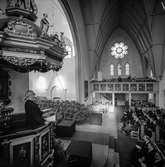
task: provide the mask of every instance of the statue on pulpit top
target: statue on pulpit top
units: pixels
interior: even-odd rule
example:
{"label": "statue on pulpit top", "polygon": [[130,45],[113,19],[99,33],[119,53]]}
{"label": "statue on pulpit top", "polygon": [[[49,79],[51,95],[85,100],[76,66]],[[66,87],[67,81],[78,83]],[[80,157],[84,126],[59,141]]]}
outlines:
{"label": "statue on pulpit top", "polygon": [[17,0],[8,0],[8,7],[15,7],[16,1]]}
{"label": "statue on pulpit top", "polygon": [[47,35],[49,28],[49,21],[47,19],[48,15],[45,13],[44,12],[43,17],[40,22],[41,36],[47,36]]}
{"label": "statue on pulpit top", "polygon": [[0,17],[5,15],[6,14],[0,7]]}

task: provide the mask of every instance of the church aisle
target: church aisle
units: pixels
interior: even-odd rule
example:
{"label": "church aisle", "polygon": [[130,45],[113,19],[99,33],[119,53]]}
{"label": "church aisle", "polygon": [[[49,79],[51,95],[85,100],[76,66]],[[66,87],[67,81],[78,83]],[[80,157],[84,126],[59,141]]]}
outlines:
{"label": "church aisle", "polygon": [[[134,149],[136,144],[134,140],[124,134],[120,132],[119,127],[118,129],[118,139],[116,140],[117,150],[119,152],[120,162],[120,167],[131,167],[131,160],[132,154],[131,156],[133,149]],[[124,106],[122,107],[117,107],[115,108],[116,118],[116,122],[119,126],[120,120],[120,119],[122,116],[123,112],[126,108]]]}
{"label": "church aisle", "polygon": [[[135,146],[135,141],[129,137],[122,134],[119,130],[119,122],[123,112],[124,109],[125,111],[125,107],[115,107],[113,112],[105,113],[103,115],[103,121],[101,126],[95,125],[84,124],[82,125],[76,125],[76,131],[71,140],[89,141],[92,142],[92,149],[93,159],[91,165],[91,167],[101,167],[105,166],[110,167],[131,167],[131,155],[132,151]],[[70,142],[70,140],[63,140],[64,145],[66,150]]]}
{"label": "church aisle", "polygon": [[80,125],[76,125],[76,131],[94,132],[100,134],[106,134],[115,138],[117,138],[117,127],[118,125],[116,123],[116,116],[114,110],[115,112],[115,108],[113,107],[112,106],[110,111],[111,112],[109,112],[102,114],[102,124],[101,126],[97,125],[84,124]]}
{"label": "church aisle", "polygon": [[[118,153],[116,148],[117,132],[117,128],[115,112],[114,113],[111,109],[111,112],[104,113],[102,116],[102,124],[101,126],[97,125],[86,124],[80,125],[76,125],[76,131],[72,138],[70,139],[73,140],[88,141],[92,142],[92,149],[93,159],[91,165],[91,167],[102,167],[104,166],[113,167],[114,165],[119,166],[119,153]],[[66,141],[67,140],[64,141],[65,149],[66,149],[69,144],[70,140]],[[113,108],[112,108],[113,110],[115,109]]]}

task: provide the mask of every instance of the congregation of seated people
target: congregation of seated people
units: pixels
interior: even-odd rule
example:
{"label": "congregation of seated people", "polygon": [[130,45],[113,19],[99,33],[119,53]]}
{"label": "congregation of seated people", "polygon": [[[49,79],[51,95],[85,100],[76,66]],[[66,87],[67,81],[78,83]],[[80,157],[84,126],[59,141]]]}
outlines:
{"label": "congregation of seated people", "polygon": [[165,150],[165,112],[164,110],[157,107],[153,104],[149,102],[139,101],[132,101],[132,106],[124,111],[123,115],[120,120],[121,126],[120,128],[122,132],[129,136],[133,138],[133,132],[138,132],[135,134],[137,134],[136,138],[134,138],[137,143],[136,147],[133,154],[132,161],[133,167],[164,167],[165,163],[165,156],[164,158]]}
{"label": "congregation of seated people", "polygon": [[155,143],[151,141],[151,139],[148,135],[144,135],[143,140],[144,141],[140,142],[137,143],[135,148],[132,153],[132,160],[131,158],[132,163],[132,167],[164,167],[165,163],[165,161],[164,156]]}

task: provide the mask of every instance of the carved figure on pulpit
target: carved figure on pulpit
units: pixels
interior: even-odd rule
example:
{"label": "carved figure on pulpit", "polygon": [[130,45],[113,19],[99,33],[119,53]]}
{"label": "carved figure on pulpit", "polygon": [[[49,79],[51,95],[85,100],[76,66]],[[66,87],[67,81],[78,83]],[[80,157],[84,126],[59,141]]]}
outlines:
{"label": "carved figure on pulpit", "polygon": [[5,14],[1,8],[0,9],[0,17],[4,15]]}
{"label": "carved figure on pulpit", "polygon": [[8,7],[15,7],[16,1],[17,0],[9,0],[8,3]]}
{"label": "carved figure on pulpit", "polygon": [[15,3],[15,7],[26,9],[26,7],[25,0],[17,0],[16,5]]}
{"label": "carved figure on pulpit", "polygon": [[19,156],[18,154],[19,158],[21,158],[22,159],[26,157],[26,151],[23,146],[22,146],[20,150],[19,151]]}
{"label": "carved figure on pulpit", "polygon": [[65,48],[66,47],[65,42],[64,32],[61,32],[60,35],[60,39],[62,47]]}
{"label": "carved figure on pulpit", "polygon": [[41,36],[46,36],[49,29],[49,21],[47,19],[48,15],[45,13],[44,12],[43,17],[41,20],[40,24],[41,32]]}
{"label": "carved figure on pulpit", "polygon": [[55,42],[59,42],[59,36],[57,32],[56,32],[54,36],[54,40]]}
{"label": "carved figure on pulpit", "polygon": [[64,32],[60,32],[60,38],[61,42],[64,42]]}
{"label": "carved figure on pulpit", "polygon": [[35,0],[24,0],[26,3],[26,9],[31,11],[35,14],[37,14],[38,10],[37,6],[35,2]]}

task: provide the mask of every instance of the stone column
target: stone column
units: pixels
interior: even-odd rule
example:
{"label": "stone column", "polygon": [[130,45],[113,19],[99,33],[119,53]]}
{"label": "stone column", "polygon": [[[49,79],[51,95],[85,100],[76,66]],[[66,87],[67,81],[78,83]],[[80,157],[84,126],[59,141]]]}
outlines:
{"label": "stone column", "polygon": [[159,127],[160,126],[156,125],[156,141],[159,142],[160,140],[160,132]]}
{"label": "stone column", "polygon": [[129,102],[129,106],[131,106],[131,93],[129,93],[129,100],[128,98]]}
{"label": "stone column", "polygon": [[112,105],[115,106],[115,93],[112,93]]}

